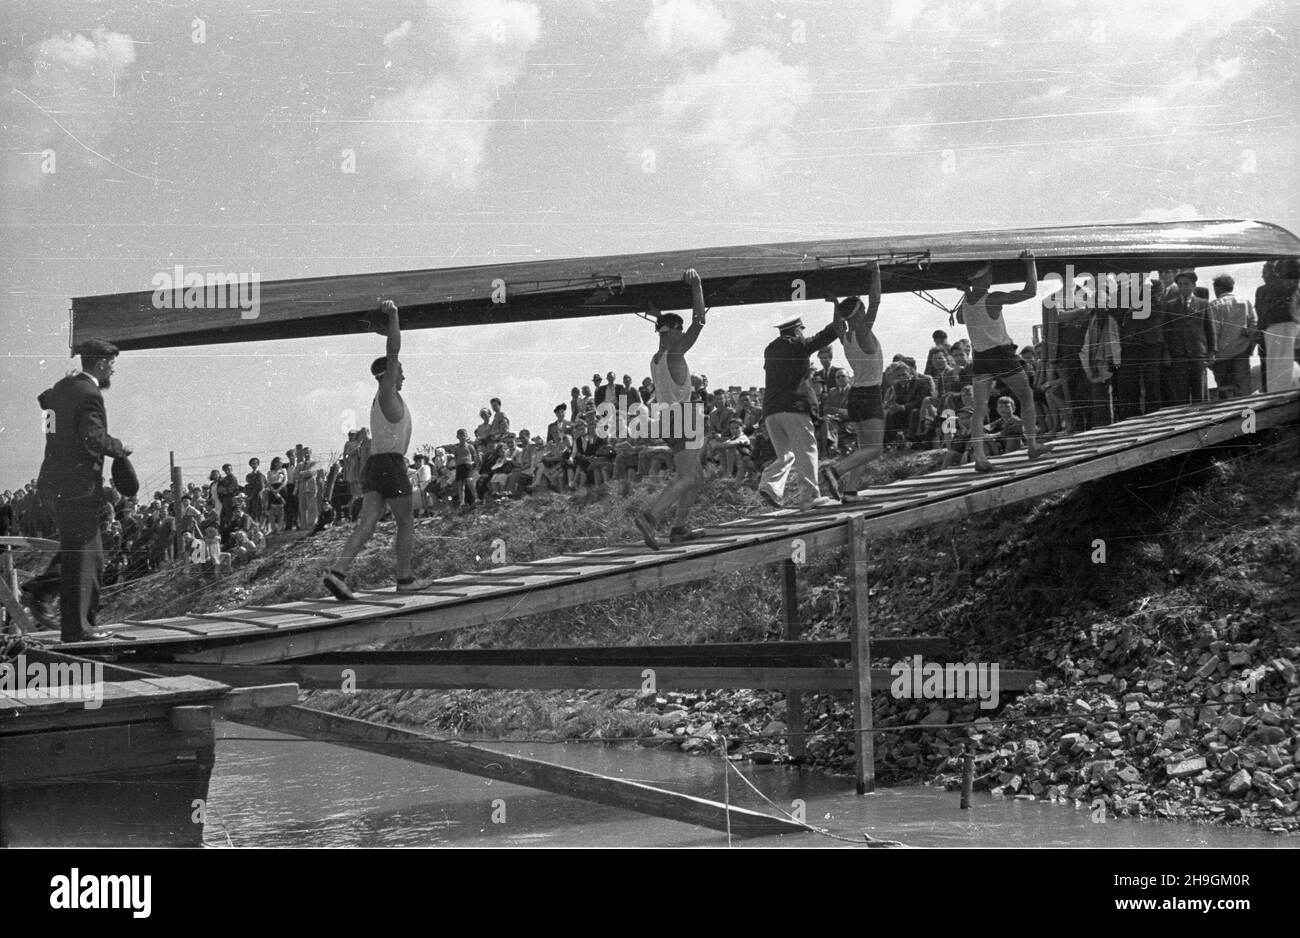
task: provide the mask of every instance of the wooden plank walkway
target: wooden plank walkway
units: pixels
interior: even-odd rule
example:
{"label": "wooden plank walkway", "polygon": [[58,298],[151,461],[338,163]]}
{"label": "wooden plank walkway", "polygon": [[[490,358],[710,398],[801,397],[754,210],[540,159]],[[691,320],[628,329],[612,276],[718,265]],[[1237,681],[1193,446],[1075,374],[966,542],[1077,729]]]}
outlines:
{"label": "wooden plank walkway", "polygon": [[[802,511],[785,509],[709,528],[704,539],[654,552],[637,543],[450,576],[434,583],[428,593],[410,596],[389,591],[359,592],[359,602],[345,604],[319,599],[121,625],[110,640],[59,647],[80,654],[130,655],[134,659],[219,664],[253,664],[299,658],[367,644],[498,622],[711,577],[718,573],[788,559],[794,539],[801,539],[807,551],[845,546],[845,519],[861,518],[868,536],[875,537],[1008,505],[1194,450],[1226,443],[1245,435],[1243,411],[1252,410],[1257,431],[1295,421],[1300,414],[1300,390],[1166,410],[1060,440],[1051,456],[1030,463],[1021,452],[992,460],[1000,471],[978,476],[967,465],[864,490],[858,502],[836,508]],[[56,641],[57,633],[38,633],[38,637]]]}

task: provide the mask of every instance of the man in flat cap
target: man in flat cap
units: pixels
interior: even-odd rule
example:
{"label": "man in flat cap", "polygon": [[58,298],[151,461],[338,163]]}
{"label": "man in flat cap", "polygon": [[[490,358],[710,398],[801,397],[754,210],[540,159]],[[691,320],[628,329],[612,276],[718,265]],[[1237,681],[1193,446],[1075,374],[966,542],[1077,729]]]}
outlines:
{"label": "man in flat cap", "polygon": [[803,322],[797,317],[778,324],[779,335],[764,351],[765,386],[763,409],[765,427],[778,457],[764,470],[757,494],[774,507],[781,507],[787,481],[792,469],[802,484],[800,508],[828,507],[840,504],[837,500],[821,496],[819,488],[818,454],[814,423],[819,406],[808,381],[810,356],[818,350],[830,345],[844,329],[843,321],[835,320],[811,338],[805,338]]}
{"label": "man in flat cap", "polygon": [[1169,358],[1165,368],[1165,403],[1170,406],[1201,402],[1204,396],[1205,370],[1214,364],[1217,353],[1217,337],[1213,318],[1209,311],[1209,303],[1193,294],[1198,277],[1193,270],[1182,270],[1175,276],[1176,294],[1165,301],[1164,339]]}
{"label": "man in flat cap", "polygon": [[81,370],[68,375],[37,397],[44,414],[46,446],[37,486],[45,503],[52,506],[59,531],[58,575],[53,574],[54,564],[43,574],[28,583],[26,590],[35,601],[34,609],[57,589],[60,600],[60,624],[63,643],[106,639],[110,633],[95,630],[104,562],[99,519],[104,503],[103,458],[125,459],[131,451],[109,434],[102,391],[109,389],[119,349],[109,343],[98,339],[83,342],[76,350],[81,358]]}

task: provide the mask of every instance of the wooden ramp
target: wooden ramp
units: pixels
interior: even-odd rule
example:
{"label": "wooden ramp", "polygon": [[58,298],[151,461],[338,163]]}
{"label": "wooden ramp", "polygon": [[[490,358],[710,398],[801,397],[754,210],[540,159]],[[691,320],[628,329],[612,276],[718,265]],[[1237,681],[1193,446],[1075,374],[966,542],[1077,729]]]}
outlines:
{"label": "wooden ramp", "polygon": [[[213,665],[254,664],[299,658],[369,644],[492,623],[707,578],[739,567],[774,563],[789,559],[796,538],[809,550],[847,546],[846,519],[860,522],[867,539],[1004,506],[1181,454],[1245,437],[1251,420],[1258,431],[1295,421],[1300,415],[1300,390],[1166,410],[1063,439],[1050,457],[1030,463],[1022,452],[993,459],[1000,472],[977,476],[969,466],[930,473],[862,491],[858,502],[827,510],[776,511],[710,528],[704,539],[654,552],[632,544],[450,576],[436,581],[427,592],[412,596],[383,591],[358,593],[358,602],[343,604],[326,598],[121,624],[108,641],[63,646],[78,653]],[[56,641],[57,633],[38,633],[38,637]]]}

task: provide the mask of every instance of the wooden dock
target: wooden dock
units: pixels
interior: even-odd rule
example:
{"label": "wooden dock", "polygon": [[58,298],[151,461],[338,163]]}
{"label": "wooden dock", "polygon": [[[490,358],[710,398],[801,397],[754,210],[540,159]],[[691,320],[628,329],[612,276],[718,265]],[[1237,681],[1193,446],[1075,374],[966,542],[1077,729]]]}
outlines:
{"label": "wooden dock", "polygon": [[252,708],[271,708],[296,701],[298,690],[292,685],[235,690],[227,685],[193,676],[161,676],[32,647],[8,663],[11,675],[41,672],[43,686],[27,688],[0,687],[0,846],[197,846],[202,844],[208,783],[214,760],[214,719]]}

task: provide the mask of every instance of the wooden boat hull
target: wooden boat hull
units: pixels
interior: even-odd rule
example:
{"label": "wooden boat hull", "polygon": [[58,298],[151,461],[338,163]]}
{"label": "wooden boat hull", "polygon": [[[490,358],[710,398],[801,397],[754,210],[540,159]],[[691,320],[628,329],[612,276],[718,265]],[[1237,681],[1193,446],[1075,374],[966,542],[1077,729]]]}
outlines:
{"label": "wooden boat hull", "polygon": [[1248,220],[1215,220],[1015,229],[698,248],[689,250],[258,282],[256,310],[241,309],[226,297],[201,291],[197,308],[161,308],[154,290],[72,299],[71,345],[91,337],[105,338],[125,350],[362,333],[370,330],[377,297],[391,298],[402,307],[402,328],[411,329],[624,314],[645,310],[650,301],[661,309],[688,309],[691,299],[680,274],[694,266],[705,280],[708,302],[715,308],[864,293],[870,283],[863,263],[874,258],[882,265],[884,292],[948,289],[960,285],[971,261],[993,261],[995,283],[1017,282],[1024,274],[1019,252],[1031,247],[1039,259],[1040,277],[1074,264],[1080,272],[1148,272],[1157,268],[1229,265],[1300,254],[1300,239],[1279,226]]}

